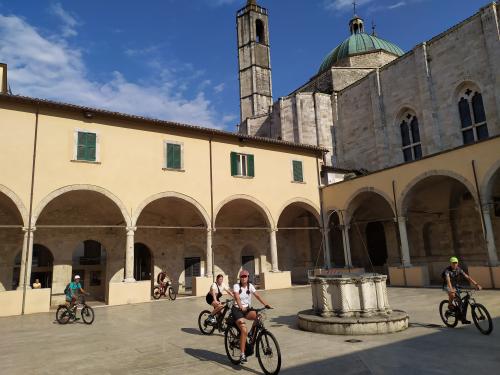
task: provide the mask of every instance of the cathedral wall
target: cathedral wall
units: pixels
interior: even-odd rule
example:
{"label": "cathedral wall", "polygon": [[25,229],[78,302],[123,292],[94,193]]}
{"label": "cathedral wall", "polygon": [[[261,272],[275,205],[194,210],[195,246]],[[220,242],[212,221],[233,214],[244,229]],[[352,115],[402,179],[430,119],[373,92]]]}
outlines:
{"label": "cathedral wall", "polygon": [[370,83],[368,79],[363,80],[338,94],[338,114],[339,118],[338,137],[338,144],[341,144],[339,161],[340,163],[339,167],[349,169],[374,169],[380,164],[377,157],[374,153],[376,146],[373,119],[373,112],[370,88]]}
{"label": "cathedral wall", "polygon": [[394,55],[383,51],[377,51],[375,52],[365,53],[352,56],[347,58],[348,62],[347,66],[354,67],[380,67],[389,63],[398,57]]}
{"label": "cathedral wall", "polygon": [[307,93],[300,93],[296,95],[296,108],[298,124],[300,131],[299,130],[300,143],[316,145],[317,143],[316,121],[315,114],[315,108],[313,94]]}
{"label": "cathedral wall", "polygon": [[500,133],[498,122],[498,112],[495,96],[495,75],[492,71],[492,67],[496,68],[498,76],[498,54],[495,67],[491,65],[488,57],[490,53],[486,47],[486,38],[496,38],[497,48],[498,51],[498,35],[484,35],[480,16],[475,16],[451,32],[428,42],[427,48],[435,93],[440,129],[442,133],[443,148],[446,149],[462,145],[458,108],[457,89],[465,82],[470,81],[478,85],[482,92],[490,136]]}
{"label": "cathedral wall", "polygon": [[280,118],[282,133],[282,139],[286,141],[295,142],[299,142],[299,135],[297,125],[296,117],[295,96],[280,99]]}
{"label": "cathedral wall", "polygon": [[331,70],[333,90],[338,91],[345,89],[348,86],[361,79],[374,70],[370,68],[332,68]]}

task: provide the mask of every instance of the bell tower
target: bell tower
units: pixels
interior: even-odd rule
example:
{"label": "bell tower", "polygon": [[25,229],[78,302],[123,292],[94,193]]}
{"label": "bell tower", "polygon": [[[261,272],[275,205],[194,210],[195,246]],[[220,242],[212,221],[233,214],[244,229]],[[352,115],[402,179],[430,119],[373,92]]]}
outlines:
{"label": "bell tower", "polygon": [[241,123],[250,117],[268,114],[273,103],[272,94],[270,52],[268,11],[257,4],[256,0],[247,0],[246,6],[237,12],[238,63],[239,67],[240,99],[240,107]]}

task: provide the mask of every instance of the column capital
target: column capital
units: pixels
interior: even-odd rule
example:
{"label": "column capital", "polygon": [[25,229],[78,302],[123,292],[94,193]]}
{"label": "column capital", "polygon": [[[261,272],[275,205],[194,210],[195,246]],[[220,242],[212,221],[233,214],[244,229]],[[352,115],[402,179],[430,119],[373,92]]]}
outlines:
{"label": "column capital", "polygon": [[135,226],[129,226],[127,227],[126,228],[127,234],[130,234],[131,231],[132,233],[136,231],[137,229],[137,227]]}
{"label": "column capital", "polygon": [[278,228],[270,228],[269,230],[268,228],[268,233],[278,232]]}
{"label": "column capital", "polygon": [[216,231],[215,230],[215,229],[208,227],[206,229],[207,234],[210,233],[210,234]]}
{"label": "column capital", "polygon": [[30,227],[32,228],[26,227],[22,227],[22,231],[25,232],[35,232],[37,228],[35,227]]}
{"label": "column capital", "polygon": [[395,217],[394,220],[396,222],[405,222],[407,221],[407,217],[405,216],[397,216],[399,217]]}

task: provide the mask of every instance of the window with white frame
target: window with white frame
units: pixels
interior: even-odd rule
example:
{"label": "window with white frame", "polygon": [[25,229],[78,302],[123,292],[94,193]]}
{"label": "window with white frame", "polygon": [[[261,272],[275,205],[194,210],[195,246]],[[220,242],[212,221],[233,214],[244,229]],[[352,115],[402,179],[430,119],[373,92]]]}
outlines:
{"label": "window with white frame", "polygon": [[406,162],[417,160],[422,158],[422,150],[420,137],[419,130],[419,126],[418,119],[414,113],[408,112],[402,116],[400,123],[400,127],[402,143],[402,150],[405,163]]}
{"label": "window with white frame", "polygon": [[254,159],[254,155],[231,152],[230,160],[231,166],[231,176],[250,177],[255,177]]}
{"label": "window with white frame", "polygon": [[165,169],[176,170],[183,170],[183,144],[178,142],[168,141],[164,141],[164,153],[165,157],[164,166]]}
{"label": "window with white frame", "polygon": [[461,125],[461,129],[463,141],[464,144],[469,144],[489,137],[482,95],[478,90],[473,90],[470,88],[466,88],[459,94],[458,106]]}
{"label": "window with white frame", "polygon": [[75,147],[74,160],[79,161],[95,162],[98,161],[98,137],[97,133],[93,132],[80,130],[75,130]]}

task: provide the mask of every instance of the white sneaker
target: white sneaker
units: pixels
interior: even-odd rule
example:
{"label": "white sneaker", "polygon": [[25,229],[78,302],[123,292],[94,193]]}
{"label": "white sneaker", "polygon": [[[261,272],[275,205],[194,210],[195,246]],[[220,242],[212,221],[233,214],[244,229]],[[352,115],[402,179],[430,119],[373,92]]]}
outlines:
{"label": "white sneaker", "polygon": [[240,364],[244,364],[248,362],[246,357],[245,354],[241,354],[240,359]]}

